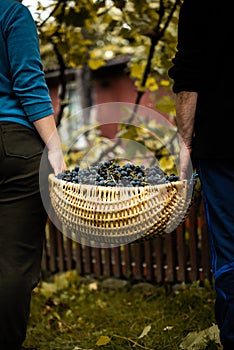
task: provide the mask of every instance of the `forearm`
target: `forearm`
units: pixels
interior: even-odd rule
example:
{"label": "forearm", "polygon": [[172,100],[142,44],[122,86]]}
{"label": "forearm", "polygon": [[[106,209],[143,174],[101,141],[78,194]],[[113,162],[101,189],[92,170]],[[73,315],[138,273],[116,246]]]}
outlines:
{"label": "forearm", "polygon": [[38,120],[33,123],[41,138],[44,142],[45,143],[48,150],[48,158],[51,165],[55,174],[56,175],[66,169],[66,165],[64,159],[62,151],[61,146],[60,138],[58,133],[53,115],[50,115],[46,117]]}
{"label": "forearm", "polygon": [[38,120],[33,123],[40,136],[46,145],[49,150],[57,150],[61,148],[61,145],[59,135],[58,135],[54,117],[55,116],[51,115],[46,117]]}
{"label": "forearm", "polygon": [[176,94],[176,121],[178,129],[178,133],[186,147],[190,149],[192,145],[192,140],[194,129],[195,116],[197,100],[197,92],[194,92],[182,91]]}

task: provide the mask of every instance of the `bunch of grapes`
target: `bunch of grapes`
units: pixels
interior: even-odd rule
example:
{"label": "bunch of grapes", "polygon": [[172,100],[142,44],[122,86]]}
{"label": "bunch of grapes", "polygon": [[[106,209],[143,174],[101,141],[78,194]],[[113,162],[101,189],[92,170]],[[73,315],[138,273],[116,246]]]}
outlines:
{"label": "bunch of grapes", "polygon": [[122,187],[131,186],[133,187],[155,185],[168,183],[173,181],[177,181],[181,178],[175,174],[167,175],[159,166],[155,166],[147,168],[143,166],[135,165],[131,163],[127,163],[121,166],[116,161],[110,160],[103,162],[99,163],[86,168],[80,169],[79,166],[75,166],[72,170],[66,170],[65,172],[57,174],[57,178],[63,180],[74,183],[83,184],[114,187],[115,186]]}

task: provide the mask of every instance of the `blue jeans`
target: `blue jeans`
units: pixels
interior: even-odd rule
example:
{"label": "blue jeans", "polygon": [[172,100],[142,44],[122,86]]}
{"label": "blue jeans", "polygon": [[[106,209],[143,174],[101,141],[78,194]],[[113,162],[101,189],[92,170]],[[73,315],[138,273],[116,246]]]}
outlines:
{"label": "blue jeans", "polygon": [[212,268],[215,281],[215,286],[217,294],[215,308],[215,315],[220,331],[220,337],[224,350],[234,349],[234,160],[199,160],[199,174],[202,185],[207,223],[209,232],[211,260]]}
{"label": "blue jeans", "polygon": [[7,350],[15,350],[20,349],[26,335],[26,330],[30,309],[31,292],[38,282],[40,278],[40,272],[43,241],[46,219],[46,213],[42,204],[39,186],[39,170],[40,162],[44,146],[36,133],[28,128],[14,123],[1,122],[0,125],[0,349]]}

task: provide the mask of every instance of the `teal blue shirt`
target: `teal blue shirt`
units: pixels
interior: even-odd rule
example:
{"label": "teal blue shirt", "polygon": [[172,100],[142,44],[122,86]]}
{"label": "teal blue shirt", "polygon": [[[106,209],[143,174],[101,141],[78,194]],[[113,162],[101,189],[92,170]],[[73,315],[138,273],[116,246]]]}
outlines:
{"label": "teal blue shirt", "polygon": [[33,122],[54,113],[52,106],[51,100],[44,76],[43,66],[41,62],[39,40],[36,26],[33,18],[28,8],[22,4],[13,0],[0,0],[0,121],[7,121],[16,122],[24,125],[33,128]]}

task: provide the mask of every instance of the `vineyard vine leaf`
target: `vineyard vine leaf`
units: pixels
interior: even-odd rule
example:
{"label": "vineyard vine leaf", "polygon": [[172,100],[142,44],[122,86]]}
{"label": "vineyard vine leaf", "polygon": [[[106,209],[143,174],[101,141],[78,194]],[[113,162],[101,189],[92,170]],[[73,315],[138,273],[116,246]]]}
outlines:
{"label": "vineyard vine leaf", "polygon": [[157,91],[159,89],[159,85],[157,83],[155,78],[153,77],[149,77],[148,79],[147,77],[146,86],[147,88],[152,91]]}
{"label": "vineyard vine leaf", "polygon": [[147,325],[149,326],[146,326],[143,330],[141,334],[138,338],[139,339],[143,338],[144,337],[149,333],[151,329],[151,325]]}
{"label": "vineyard vine leaf", "polygon": [[109,342],[110,344],[111,338],[107,336],[100,336],[100,337],[96,343],[97,346],[103,346],[108,344]]}
{"label": "vineyard vine leaf", "polygon": [[118,132],[116,136],[122,138],[133,140],[135,140],[138,135],[138,128],[133,125],[123,125],[121,130],[119,131]]}
{"label": "vineyard vine leaf", "polygon": [[163,157],[159,160],[159,164],[162,169],[166,172],[173,169],[175,165],[175,161],[173,157],[174,156],[166,156],[168,157]]}
{"label": "vineyard vine leaf", "polygon": [[174,113],[175,115],[175,101],[169,96],[164,96],[159,99],[158,100],[156,104],[156,108],[162,112],[167,113]]}
{"label": "vineyard vine leaf", "polygon": [[95,70],[105,65],[105,61],[101,59],[89,59],[88,62],[89,67],[93,70]]}
{"label": "vineyard vine leaf", "polygon": [[137,150],[137,144],[134,142],[130,141],[126,143],[126,152],[128,159],[133,159],[135,157]]}

